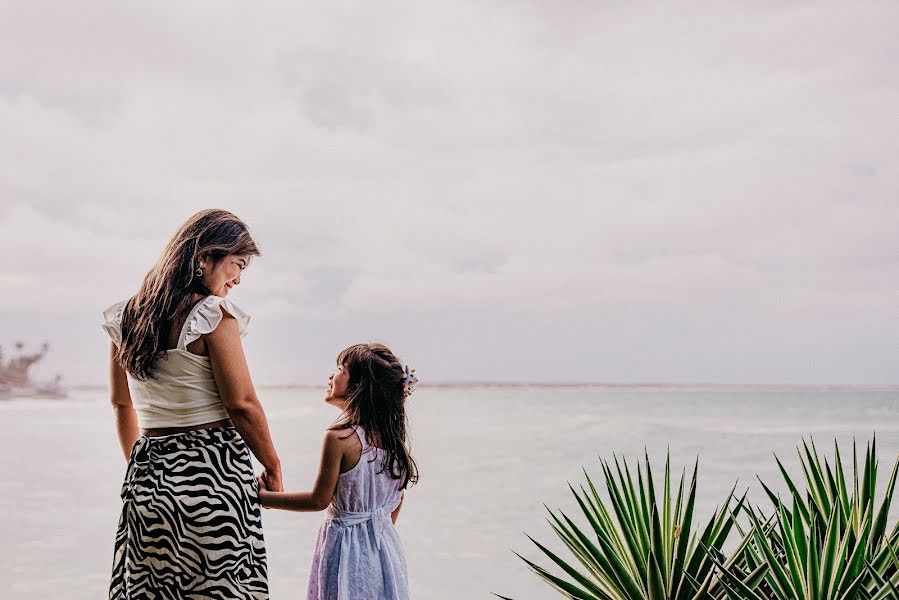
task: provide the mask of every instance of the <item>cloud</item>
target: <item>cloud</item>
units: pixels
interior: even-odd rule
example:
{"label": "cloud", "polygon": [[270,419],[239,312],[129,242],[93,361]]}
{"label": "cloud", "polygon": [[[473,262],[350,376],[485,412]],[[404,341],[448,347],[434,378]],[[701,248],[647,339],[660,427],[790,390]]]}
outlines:
{"label": "cloud", "polygon": [[[0,308],[7,323],[47,323],[49,319],[90,319],[112,301],[130,295],[180,222],[197,210],[215,205],[233,210],[250,224],[265,253],[247,273],[240,292],[264,329],[266,320],[291,320],[310,347],[330,348],[330,330],[314,330],[316,323],[397,326],[407,314],[483,331],[502,319],[489,348],[537,323],[560,355],[553,377],[588,343],[573,328],[567,341],[552,334],[554,313],[609,331],[608,323],[654,323],[657,350],[633,346],[624,327],[602,342],[630,353],[618,363],[622,379],[677,375],[661,365],[679,351],[701,367],[691,377],[790,381],[797,370],[814,379],[892,380],[896,350],[883,352],[897,328],[893,307],[899,271],[894,238],[899,216],[895,107],[899,89],[892,74],[898,13],[890,2],[868,3],[864,10],[841,3],[637,6],[624,3],[568,3],[548,10],[544,3],[450,3],[233,6],[88,2],[73,6],[51,2],[7,7],[0,31],[0,237],[16,256],[0,268]],[[700,344],[665,325],[670,319],[749,334],[781,331],[862,350],[854,360],[823,350],[814,370],[759,360],[765,344],[728,348]],[[532,377],[522,348],[497,377]],[[446,380],[480,372],[462,357],[444,367]],[[411,332],[403,343],[432,347]],[[290,375],[273,367],[265,373],[282,381]],[[774,352],[784,360],[799,343]],[[257,348],[273,365],[275,351]],[[634,357],[656,355],[653,367]],[[834,323],[856,323],[851,333]],[[726,368],[718,355],[732,352]]]}

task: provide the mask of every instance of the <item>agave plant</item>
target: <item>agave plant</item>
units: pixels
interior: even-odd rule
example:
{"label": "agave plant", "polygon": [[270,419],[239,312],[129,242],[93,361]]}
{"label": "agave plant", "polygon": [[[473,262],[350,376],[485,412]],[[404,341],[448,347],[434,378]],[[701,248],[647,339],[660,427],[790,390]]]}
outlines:
{"label": "agave plant", "polygon": [[[875,499],[878,464],[875,441],[867,445],[863,470],[859,470],[856,448],[853,443],[853,481],[846,482],[839,446],[835,443],[833,468],[825,458],[823,466],[812,440],[811,447],[804,441],[799,456],[805,480],[804,493],[775,456],[791,499],[785,503],[762,481],[763,487],[775,508],[768,519],[757,509],[745,507],[751,526],[735,556],[728,565],[720,565],[723,571],[722,589],[729,598],[760,600],[879,600],[899,597],[899,521],[888,534],[887,525],[899,464],[898,456],[879,507]],[[765,566],[765,574],[759,581],[746,583],[745,573]]]}
{"label": "agave plant", "polygon": [[[568,578],[555,574],[518,554],[535,574],[566,597],[583,600],[697,600],[711,597],[710,590],[717,581],[715,561],[723,559],[721,549],[731,532],[734,521],[733,515],[741,510],[745,497],[735,500],[733,488],[700,532],[693,529],[698,463],[694,467],[689,489],[685,492],[685,469],[672,499],[670,457],[666,456],[662,493],[657,497],[648,455],[642,469],[637,464],[635,479],[626,460],[614,456],[614,464],[601,460],[609,501],[601,497],[585,469],[586,489],[582,484],[577,491],[568,484],[589,527],[579,526],[563,512],[556,513],[548,508],[550,525],[574,558],[566,560],[529,536],[531,540]],[[748,576],[740,581],[744,585],[753,584],[752,578]]]}

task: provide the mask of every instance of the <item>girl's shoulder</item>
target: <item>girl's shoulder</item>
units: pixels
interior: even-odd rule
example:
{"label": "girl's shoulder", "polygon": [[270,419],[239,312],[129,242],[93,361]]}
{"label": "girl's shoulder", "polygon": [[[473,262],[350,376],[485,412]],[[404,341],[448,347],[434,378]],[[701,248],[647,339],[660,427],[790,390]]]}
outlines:
{"label": "girl's shoulder", "polygon": [[325,445],[329,445],[337,450],[341,453],[346,456],[354,457],[363,452],[367,451],[371,448],[367,441],[366,435],[364,431],[360,426],[351,424],[351,425],[332,427],[326,430],[325,435]]}
{"label": "girl's shoulder", "polygon": [[342,475],[354,469],[359,462],[366,447],[364,434],[357,425],[331,427],[325,431],[325,453],[331,455],[334,460],[339,460],[339,471]]}
{"label": "girl's shoulder", "polygon": [[335,442],[343,442],[347,440],[360,440],[364,439],[364,433],[358,425],[350,424],[344,425],[334,425],[325,430],[325,439],[334,441]]}

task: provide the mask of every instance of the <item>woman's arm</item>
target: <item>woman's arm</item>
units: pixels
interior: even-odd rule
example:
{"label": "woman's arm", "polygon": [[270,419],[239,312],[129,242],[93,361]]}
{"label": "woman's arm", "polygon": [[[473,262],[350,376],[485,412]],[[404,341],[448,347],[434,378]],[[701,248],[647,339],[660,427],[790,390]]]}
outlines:
{"label": "woman's arm", "polygon": [[118,437],[126,462],[129,460],[132,448],[138,436],[138,430],[136,414],[132,404],[125,371],[116,358],[117,348],[115,344],[111,342],[110,367],[110,380],[111,402],[114,410]]}
{"label": "woman's arm", "polygon": [[280,493],[262,488],[259,493],[260,501],[264,507],[277,509],[297,511],[320,511],[325,509],[332,501],[335,491],[340,470],[341,459],[344,451],[339,432],[334,430],[328,430],[325,435],[322,450],[319,472],[311,492],[302,492]]}
{"label": "woman's arm", "polygon": [[237,321],[226,313],[219,325],[205,337],[215,380],[224,405],[235,427],[246,442],[252,452],[265,468],[264,477],[268,488],[279,491],[283,489],[281,477],[281,463],[272,442],[266,416],[254,389],[242,347]]}

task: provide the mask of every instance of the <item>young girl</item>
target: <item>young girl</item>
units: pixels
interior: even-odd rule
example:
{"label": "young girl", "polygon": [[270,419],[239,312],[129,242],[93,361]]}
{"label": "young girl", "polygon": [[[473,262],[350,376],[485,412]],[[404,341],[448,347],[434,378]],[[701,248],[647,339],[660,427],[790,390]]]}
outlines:
{"label": "young girl", "polygon": [[407,448],[407,422],[405,402],[417,380],[387,347],[376,343],[352,345],[339,354],[325,400],[343,411],[341,417],[325,433],[319,472],[311,492],[271,492],[260,479],[260,499],[264,507],[298,511],[328,510],[327,517],[318,534],[307,595],[307,600],[404,600],[410,598],[405,557],[395,525],[403,500],[403,490],[418,479],[417,467]]}

